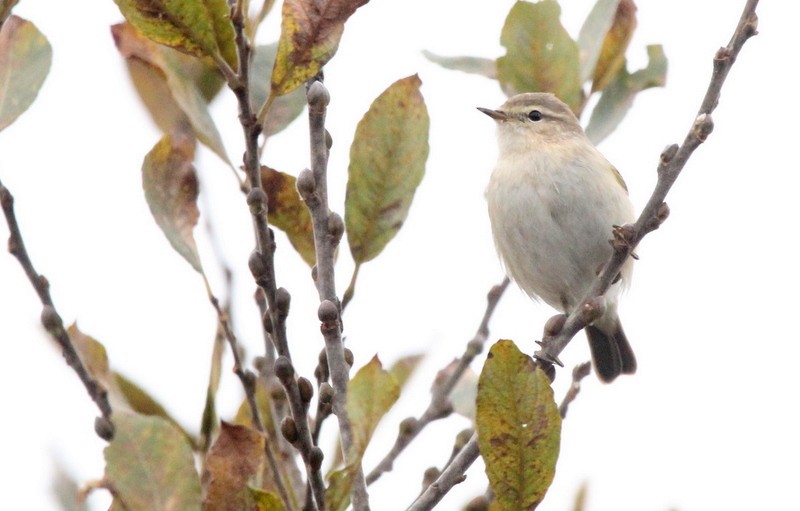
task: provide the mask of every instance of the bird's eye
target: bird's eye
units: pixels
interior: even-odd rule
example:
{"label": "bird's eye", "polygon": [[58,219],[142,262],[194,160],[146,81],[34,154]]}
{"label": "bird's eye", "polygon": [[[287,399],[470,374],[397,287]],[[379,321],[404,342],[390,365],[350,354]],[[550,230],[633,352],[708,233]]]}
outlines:
{"label": "bird's eye", "polygon": [[538,110],[532,110],[532,111],[528,113],[528,118],[532,121],[537,122],[543,119],[543,117],[542,113]]}

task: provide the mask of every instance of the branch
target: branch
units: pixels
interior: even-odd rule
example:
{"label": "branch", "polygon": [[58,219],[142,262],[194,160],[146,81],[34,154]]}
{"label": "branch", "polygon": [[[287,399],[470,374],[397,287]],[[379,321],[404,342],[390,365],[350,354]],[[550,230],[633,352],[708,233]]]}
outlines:
{"label": "branch", "polygon": [[275,244],[273,234],[268,225],[268,197],[261,185],[258,149],[258,138],[261,133],[261,126],[251,107],[249,84],[249,70],[251,54],[251,46],[245,34],[245,26],[243,2],[239,0],[232,9],[231,18],[235,31],[239,62],[239,69],[235,80],[228,77],[228,84],[236,96],[239,108],[239,117],[245,137],[244,169],[248,178],[249,190],[247,194],[247,201],[252,217],[256,241],[256,247],[251,254],[248,263],[257,285],[263,290],[268,310],[263,322],[265,330],[269,333],[279,357],[275,361],[275,370],[286,392],[297,436],[296,445],[305,463],[307,475],[313,491],[316,509],[325,510],[324,498],[325,488],[320,468],[322,458],[320,449],[313,444],[308,423],[307,408],[295,377],[288,345],[285,322],[289,307],[290,295],[284,288],[277,288],[274,263]]}
{"label": "branch", "polygon": [[307,93],[308,100],[311,159],[311,170],[307,169],[298,174],[297,188],[308,208],[312,219],[317,260],[313,274],[320,301],[318,314],[324,339],[327,364],[333,391],[331,407],[338,420],[343,452],[346,465],[353,468],[351,496],[354,511],[369,510],[369,500],[360,459],[354,447],[354,432],[346,409],[347,391],[350,368],[345,359],[345,351],[342,338],[341,305],[336,293],[334,277],[334,254],[344,232],[344,223],[340,215],[330,211],[328,203],[327,178],[327,167],[329,150],[325,125],[326,110],[330,99],[329,93],[321,81],[316,79],[310,83]]}
{"label": "branch", "polygon": [[49,282],[46,277],[37,273],[27,252],[14,209],[14,198],[8,189],[0,181],[0,203],[9,228],[8,250],[19,262],[42,303],[41,321],[46,330],[61,347],[63,356],[68,365],[75,371],[91,398],[96,404],[103,416],[95,419],[95,431],[102,439],[111,440],[114,430],[111,420],[112,409],[108,399],[107,391],[87,370],[83,364],[63,325],[63,321],[54,306],[49,289]]}
{"label": "branch", "polygon": [[465,472],[469,467],[477,458],[479,454],[479,450],[477,442],[477,434],[474,434],[470,439],[447,467],[442,472],[440,476],[429,486],[422,493],[406,511],[426,511],[432,509],[444,496],[454,486],[464,481],[466,477]]}
{"label": "branch", "polygon": [[417,419],[411,417],[404,420],[400,425],[400,430],[393,446],[390,451],[366,477],[367,484],[373,484],[382,474],[391,470],[395,460],[424,428],[433,421],[446,417],[453,411],[448,398],[454,387],[476,356],[481,353],[489,334],[488,323],[500,299],[510,282],[507,276],[501,283],[494,286],[487,295],[487,304],[483,317],[475,335],[467,344],[467,348],[460,358],[455,368],[444,382],[436,387],[432,392],[431,400],[422,415]]}
{"label": "branch", "polygon": [[712,76],[698,113],[681,146],[674,144],[666,147],[661,154],[657,170],[658,176],[655,188],[648,202],[635,223],[614,228],[612,241],[613,253],[578,307],[567,317],[563,326],[557,334],[551,335],[545,333],[539,350],[534,355],[541,366],[552,375],[553,364],[563,366],[558,357],[576,333],[589,324],[602,306],[602,297],[616,278],[625,262],[646,235],[659,227],[668,216],[669,209],[664,201],[668,193],[693,153],[707,138],[714,128],[711,114],[718,104],[722,87],[732,66],[746,41],[757,33],[757,18],[755,10],[759,0],[747,0],[738,24],[728,45],[719,49],[714,57]]}
{"label": "branch", "polygon": [[581,380],[590,374],[591,368],[591,362],[584,362],[573,368],[572,377],[572,382],[559,408],[559,413],[563,420],[566,416],[569,405],[573,402],[579,393],[581,388],[580,384]]}

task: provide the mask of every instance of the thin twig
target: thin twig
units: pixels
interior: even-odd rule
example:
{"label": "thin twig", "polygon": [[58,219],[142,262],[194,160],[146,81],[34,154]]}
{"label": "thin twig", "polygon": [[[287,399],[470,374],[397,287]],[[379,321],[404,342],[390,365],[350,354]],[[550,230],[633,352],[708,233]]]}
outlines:
{"label": "thin twig", "polygon": [[602,297],[616,278],[625,262],[646,235],[659,227],[669,214],[669,210],[664,200],[692,154],[706,139],[713,129],[711,114],[718,104],[722,87],[732,66],[746,41],[757,33],[757,18],[755,10],[759,0],[747,0],[738,24],[728,45],[719,49],[714,57],[712,76],[698,113],[681,146],[674,144],[667,147],[661,154],[656,185],[652,195],[636,222],[614,230],[613,253],[576,310],[570,313],[559,333],[552,336],[545,335],[541,343],[541,349],[534,354],[538,362],[545,370],[552,371],[553,364],[562,365],[558,356],[578,331],[584,328],[596,307],[597,297]]}
{"label": "thin twig", "polygon": [[247,196],[255,232],[256,246],[249,259],[249,266],[258,286],[263,290],[267,303],[268,317],[264,319],[264,326],[268,331],[277,351],[284,370],[284,378],[280,379],[286,392],[298,436],[296,445],[304,461],[308,478],[312,487],[317,509],[324,510],[325,487],[320,468],[319,448],[314,445],[311,437],[306,408],[301,397],[291,360],[285,322],[289,305],[289,293],[283,288],[277,289],[274,262],[275,242],[267,221],[268,197],[261,185],[258,146],[258,138],[261,132],[261,126],[251,107],[249,84],[249,71],[252,48],[245,34],[245,23],[242,2],[234,4],[231,15],[239,59],[239,68],[235,81],[229,78],[228,83],[237,98],[240,121],[245,137],[244,169],[248,179],[249,189]]}
{"label": "thin twig", "polygon": [[509,284],[509,279],[505,278],[501,283],[494,286],[487,295],[487,305],[483,316],[475,335],[467,344],[467,348],[458,361],[457,365],[442,384],[437,386],[433,392],[427,408],[418,419],[408,418],[401,423],[399,432],[393,447],[367,476],[367,484],[372,484],[384,473],[392,469],[394,461],[427,425],[450,414],[453,409],[449,401],[449,396],[458,381],[477,355],[481,353],[489,334],[489,321],[501,297]]}
{"label": "thin twig", "polygon": [[423,492],[412,504],[406,511],[426,511],[434,508],[436,505],[452,487],[464,481],[466,477],[465,472],[477,458],[479,454],[479,450],[477,440],[477,435],[475,433],[447,467],[442,472],[436,481],[426,488]]}
{"label": "thin twig", "polygon": [[96,403],[102,415],[95,420],[95,431],[102,439],[109,440],[113,437],[113,425],[111,421],[112,409],[108,399],[107,389],[89,374],[63,325],[63,320],[56,310],[50,294],[49,281],[42,275],[37,273],[27,252],[15,213],[14,206],[14,198],[8,189],[0,181],[0,203],[9,228],[8,251],[17,259],[37,294],[43,307],[40,321],[48,332],[61,347],[63,356],[68,365],[74,370],[83,384],[92,400]]}
{"label": "thin twig", "polygon": [[318,315],[321,322],[327,361],[333,392],[331,407],[338,421],[345,464],[352,469],[352,478],[351,494],[353,509],[357,511],[369,510],[369,498],[364,480],[360,458],[354,447],[354,433],[346,408],[349,367],[345,359],[345,351],[342,337],[341,308],[336,292],[334,276],[334,254],[344,231],[344,223],[340,215],[330,211],[328,203],[327,176],[328,152],[325,118],[330,95],[321,80],[313,80],[308,88],[309,122],[311,158],[311,170],[304,171],[298,176],[297,187],[309,210],[313,225],[316,255],[314,275],[320,301]]}
{"label": "thin twig", "polygon": [[575,400],[580,391],[581,387],[580,383],[582,379],[589,375],[591,371],[591,362],[586,361],[573,368],[572,377],[572,382],[559,407],[559,412],[562,419],[565,418],[570,404]]}

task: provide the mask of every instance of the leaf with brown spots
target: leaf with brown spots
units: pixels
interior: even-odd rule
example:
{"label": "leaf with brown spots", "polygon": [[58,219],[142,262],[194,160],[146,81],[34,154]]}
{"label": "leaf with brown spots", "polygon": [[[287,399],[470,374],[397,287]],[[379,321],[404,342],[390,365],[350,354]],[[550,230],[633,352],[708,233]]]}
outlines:
{"label": "leaf with brown spots", "polygon": [[233,26],[230,19],[230,8],[226,0],[114,0],[127,21],[151,40],[195,56],[205,56],[223,60],[234,70],[238,68],[238,57]]}
{"label": "leaf with brown spots", "polygon": [[316,263],[316,256],[312,221],[308,209],[302,201],[296,189],[296,177],[275,170],[262,165],[261,172],[261,184],[268,197],[268,220],[270,224],[286,233],[292,245],[310,267]]}
{"label": "leaf with brown spots", "polygon": [[636,13],[637,8],[632,0],[620,0],[611,27],[604,39],[600,53],[594,71],[592,85],[592,92],[603,90],[610,84],[625,65],[625,54],[632,38],[637,24]]}
{"label": "leaf with brown spots", "polygon": [[281,32],[274,68],[272,72],[271,87],[273,95],[279,96],[292,91],[309,79],[317,75],[322,68],[335,54],[344,29],[344,22],[361,6],[369,0],[283,0]]}
{"label": "leaf with brown spots", "polygon": [[499,509],[509,511],[532,510],[541,502],[554,477],[560,444],[561,419],[547,375],[538,368],[530,357],[520,352],[512,341],[500,340],[491,348],[479,379],[476,407],[476,428],[480,451],[486,466],[486,472]]}
{"label": "leaf with brown spots", "polygon": [[423,177],[429,149],[428,141],[429,119],[424,100],[419,90],[421,82],[416,74],[395,82],[376,99],[358,124],[350,152],[345,207],[345,219],[348,243],[355,262],[359,265],[376,257],[398,232],[406,218],[416,190]]}
{"label": "leaf with brown spots", "polygon": [[115,430],[113,439],[104,451],[106,464],[104,482],[114,490],[115,499],[125,504],[115,508],[129,511],[154,511],[199,510],[201,503],[201,489],[192,451],[183,434],[171,424],[160,418],[115,411],[113,421]]}
{"label": "leaf with brown spots", "polygon": [[188,261],[197,272],[203,273],[202,267],[193,234],[193,229],[199,219],[199,211],[196,203],[199,191],[197,178],[193,164],[195,145],[194,139],[184,135],[165,135],[146,156],[142,166],[143,186],[146,200],[156,222],[175,250]]}

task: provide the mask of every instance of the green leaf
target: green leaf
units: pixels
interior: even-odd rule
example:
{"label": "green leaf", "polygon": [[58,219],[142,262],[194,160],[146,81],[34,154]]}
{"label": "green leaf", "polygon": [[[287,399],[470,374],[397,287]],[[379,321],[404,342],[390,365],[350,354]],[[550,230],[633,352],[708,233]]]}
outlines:
{"label": "green leaf", "polygon": [[127,511],[150,511],[199,510],[201,505],[201,489],[192,451],[181,432],[168,422],[156,417],[149,417],[117,411],[113,417],[115,431],[113,439],[104,451],[106,463],[105,480],[115,489],[115,496],[122,501]]}
{"label": "green leaf", "polygon": [[225,60],[234,71],[239,67],[233,27],[230,20],[230,8],[226,0],[114,0],[126,20],[148,38],[156,42],[195,56],[205,56]]}
{"label": "green leaf", "polygon": [[632,0],[620,0],[612,25],[604,40],[601,52],[594,71],[592,86],[592,92],[604,90],[625,65],[625,54],[637,25],[636,12],[636,6]]}
{"label": "green leaf", "polygon": [[393,405],[399,397],[400,387],[394,376],[384,369],[379,359],[376,355],[371,361],[361,368],[351,380],[348,385],[346,409],[353,428],[353,446],[356,454],[355,458],[360,460],[364,453],[375,429],[383,416]]}
{"label": "green leaf", "polygon": [[333,511],[345,511],[350,503],[350,493],[352,485],[352,474],[348,467],[331,472],[327,477],[328,483],[325,494],[326,509]]}
{"label": "green leaf", "polygon": [[220,385],[222,370],[222,359],[226,345],[226,341],[222,324],[218,321],[211,358],[209,381],[206,393],[206,398],[200,428],[200,442],[202,452],[207,452],[212,438],[218,422],[216,404],[216,396]]}
{"label": "green leaf", "polygon": [[189,57],[148,40],[131,25],[123,23],[111,26],[111,31],[119,52],[125,58],[137,91],[157,124],[165,134],[188,131],[187,124],[201,142],[212,150],[226,163],[230,163],[220,135],[208,110],[208,102],[218,91],[219,73],[211,70],[207,62]]}
{"label": "green leaf", "polygon": [[353,428],[352,464],[328,474],[328,487],[326,491],[326,506],[333,511],[344,511],[350,503],[350,491],[356,467],[360,465],[360,461],[380,420],[399,398],[400,386],[394,376],[383,368],[380,359],[376,356],[357,372],[348,385],[346,409]]}
{"label": "green leaf", "polygon": [[265,438],[261,433],[245,426],[230,424],[223,421],[217,438],[206,457],[202,479],[203,487],[203,511],[237,511],[251,508],[256,504],[248,487],[248,482],[258,473],[264,457]]}
{"label": "green leaf", "polygon": [[561,420],[548,377],[535,364],[531,358],[519,351],[512,341],[500,340],[491,348],[480,377],[476,407],[477,413],[476,427],[480,451],[486,466],[486,472],[500,510],[514,511],[534,509],[542,500],[553,479],[560,443]]}
{"label": "green leaf", "polygon": [[419,89],[421,82],[416,74],[397,81],[376,98],[358,125],[350,151],[349,175],[346,192],[345,219],[348,241],[352,255],[357,264],[371,260],[378,255],[398,232],[406,218],[415,192],[422,179],[429,150],[428,142],[429,120],[427,109]]}
{"label": "green leaf", "polygon": [[507,17],[501,33],[501,43],[506,49],[506,54],[498,59],[497,64],[498,77],[504,91],[510,95],[523,92],[552,92],[575,111],[580,109],[583,98],[581,85],[578,47],[560,23],[560,7],[555,0],[543,0],[535,3],[519,1],[514,4]]}
{"label": "green leaf", "polygon": [[9,125],[30,106],[35,99],[49,71],[52,58],[52,50],[48,41],[31,22],[12,15],[0,25],[0,131]]}
{"label": "green leaf", "polygon": [[361,6],[369,0],[327,0],[322,2],[313,0],[284,0],[282,8],[282,17],[281,30],[276,59],[271,78],[271,87],[274,95],[278,96],[288,93],[319,73],[322,68],[335,54],[344,29],[344,22]]}
{"label": "green leaf", "polygon": [[203,272],[192,231],[199,218],[199,212],[196,202],[199,190],[197,178],[193,164],[195,145],[194,140],[186,136],[175,136],[165,135],[146,156],[142,165],[143,183],[145,197],[156,222],[175,250],[188,261],[199,274]]}
{"label": "green leaf", "polygon": [[59,511],[89,511],[86,501],[85,496],[81,496],[81,491],[79,486],[74,477],[69,474],[64,466],[56,460],[52,463],[55,465],[53,480],[51,486],[51,491],[57,502]]}
{"label": "green leaf", "polygon": [[285,232],[293,246],[309,266],[313,266],[316,262],[316,256],[312,221],[308,209],[302,201],[295,187],[296,177],[262,166],[261,171],[261,184],[268,197],[268,220],[270,224]]}
{"label": "green leaf", "polygon": [[620,0],[597,0],[581,28],[577,40],[580,58],[580,75],[582,84],[593,76],[605,38],[612,26]]}
{"label": "green leaf", "polygon": [[279,497],[274,493],[265,491],[257,488],[249,487],[248,488],[254,503],[254,511],[284,511],[285,508]]}
{"label": "green leaf", "polygon": [[395,379],[400,388],[404,387],[407,382],[417,368],[419,364],[425,356],[421,354],[414,354],[403,357],[399,359],[389,368],[389,372]]}
{"label": "green leaf", "polygon": [[80,358],[81,362],[91,376],[105,387],[110,397],[112,402],[126,405],[131,410],[141,414],[157,416],[168,421],[181,431],[190,443],[194,441],[189,433],[185,431],[160,403],[153,398],[149,393],[130,380],[111,369],[106,349],[102,343],[79,329],[75,322],[67,328],[68,335]]}
{"label": "green leaf", "polygon": [[193,445],[195,440],[192,437],[169,413],[158,401],[145,390],[134,382],[119,373],[115,371],[111,373],[114,383],[111,393],[121,396],[129,405],[131,410],[143,415],[150,416],[155,416],[164,419],[180,430],[189,443]]}
{"label": "green leaf", "polygon": [[[263,126],[262,132],[265,137],[271,136],[281,131],[285,128],[301,114],[307,103],[306,95],[303,88],[297,88],[291,92],[275,98],[270,108]],[[251,103],[254,111],[259,111],[270,93],[269,83],[266,78],[273,68],[277,49],[277,43],[255,47],[253,60],[251,65],[250,80]]]}
{"label": "green leaf", "polygon": [[596,145],[612,132],[620,123],[630,108],[636,95],[643,90],[654,87],[665,86],[668,63],[660,44],[647,47],[649,61],[646,67],[631,74],[623,67],[619,72],[613,82],[603,91],[597,104],[592,112],[586,131],[587,135]]}
{"label": "green leaf", "polygon": [[496,60],[470,56],[441,56],[423,49],[423,55],[429,60],[447,69],[465,72],[465,73],[481,75],[491,79],[497,79],[497,69]]}

